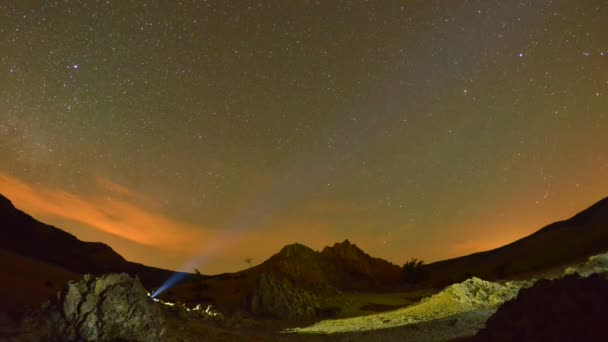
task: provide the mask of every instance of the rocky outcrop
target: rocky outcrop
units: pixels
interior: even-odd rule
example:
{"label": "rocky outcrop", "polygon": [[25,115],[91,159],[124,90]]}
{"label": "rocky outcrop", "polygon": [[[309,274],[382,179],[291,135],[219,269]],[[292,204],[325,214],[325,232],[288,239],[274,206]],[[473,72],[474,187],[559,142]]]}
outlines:
{"label": "rocky outcrop", "polygon": [[608,331],[606,327],[605,311],[608,306],[608,280],[597,274],[585,278],[581,278],[575,275],[553,280],[539,280],[531,287],[520,291],[517,298],[502,305],[494,315],[488,319],[486,326],[474,337],[472,341],[608,341]]}
{"label": "rocky outcrop", "polygon": [[164,334],[165,313],[161,305],[152,300],[138,279],[129,276],[123,273],[106,275],[96,278],[90,275],[85,275],[83,279],[78,282],[71,283],[54,298],[25,320],[21,340],[43,340],[80,341],[85,340],[108,341],[124,340],[141,341],[159,341]]}
{"label": "rocky outcrop", "polygon": [[300,286],[316,292],[324,290],[328,285],[326,273],[323,267],[323,262],[320,257],[319,253],[306,246],[296,243],[284,247],[280,252],[276,254],[263,264],[267,273],[271,273],[277,276],[283,277]]}
{"label": "rocky outcrop", "polygon": [[608,253],[601,253],[603,254],[594,255],[588,258],[588,259],[585,263],[568,267],[564,271],[564,275],[573,275],[577,274],[583,277],[587,277],[593,274],[600,273],[608,273]]}
{"label": "rocky outcrop", "polygon": [[295,286],[291,281],[286,278],[273,275],[267,273],[263,273],[258,280],[257,285],[248,300],[249,311],[255,315],[298,320],[303,319],[307,319],[316,317],[318,309],[317,300],[313,294],[300,287]]}
{"label": "rocky outcrop", "polygon": [[342,290],[367,290],[393,286],[399,283],[400,279],[401,268],[384,260],[370,256],[346,239],[345,241],[330,247],[325,247],[322,252],[315,251],[308,247],[297,243],[285,246],[282,250],[260,266],[265,270],[265,272],[286,278],[301,287],[316,294],[333,293]]}
{"label": "rocky outcrop", "polygon": [[327,273],[332,282],[337,287],[348,290],[364,290],[370,288],[377,289],[385,286],[389,287],[400,282],[401,268],[383,259],[371,257],[357,246],[347,239],[340,243],[337,243],[330,247],[325,247],[320,254],[330,268]]}

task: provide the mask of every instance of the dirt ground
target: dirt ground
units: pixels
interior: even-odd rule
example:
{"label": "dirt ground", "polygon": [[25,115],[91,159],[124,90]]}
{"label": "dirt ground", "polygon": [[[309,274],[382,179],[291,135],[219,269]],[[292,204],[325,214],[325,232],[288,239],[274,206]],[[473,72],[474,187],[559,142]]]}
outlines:
{"label": "dirt ground", "polygon": [[416,323],[392,328],[355,332],[326,334],[304,333],[306,334],[280,332],[285,328],[293,327],[293,323],[277,321],[258,321],[246,323],[240,327],[229,327],[200,322],[191,322],[186,329],[190,330],[208,341],[249,341],[253,340],[266,341],[304,342],[309,341],[337,341],[342,342],[353,341],[438,341],[465,340],[473,335],[484,326],[487,319],[493,314],[495,310],[479,310],[455,315],[422,323]]}

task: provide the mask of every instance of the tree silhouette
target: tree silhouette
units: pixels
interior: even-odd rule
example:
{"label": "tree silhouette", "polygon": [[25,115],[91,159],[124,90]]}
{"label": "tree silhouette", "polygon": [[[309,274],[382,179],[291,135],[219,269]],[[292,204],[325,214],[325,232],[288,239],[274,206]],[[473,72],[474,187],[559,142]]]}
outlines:
{"label": "tree silhouette", "polygon": [[252,258],[250,257],[248,257],[244,259],[245,264],[246,263],[251,267],[252,262]]}

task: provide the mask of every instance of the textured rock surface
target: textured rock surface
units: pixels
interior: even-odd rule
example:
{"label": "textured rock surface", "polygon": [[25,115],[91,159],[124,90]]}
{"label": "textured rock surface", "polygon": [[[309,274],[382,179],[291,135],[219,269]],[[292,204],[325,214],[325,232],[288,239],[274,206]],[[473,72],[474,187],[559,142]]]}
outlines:
{"label": "textured rock surface", "polygon": [[592,274],[608,272],[608,253],[604,253],[589,257],[587,261],[583,264],[566,268],[563,275],[572,275],[577,274],[583,277],[586,277]]}
{"label": "textured rock surface", "polygon": [[337,243],[330,247],[325,247],[320,254],[326,262],[324,263],[330,266],[326,272],[330,280],[335,286],[346,290],[353,289],[365,289],[370,288],[377,290],[387,285],[390,286],[401,282],[401,267],[379,258],[373,258],[347,239],[341,243]]}
{"label": "textured rock surface", "polygon": [[385,287],[390,288],[400,284],[401,268],[381,259],[371,257],[349,241],[344,241],[333,246],[324,248],[322,252],[317,252],[308,247],[298,244],[293,244],[286,246],[278,253],[261,265],[267,273],[272,273],[278,276],[284,276],[300,287],[317,294],[334,293],[338,290],[357,290],[361,291],[370,290],[377,291]]}
{"label": "textured rock surface", "polygon": [[451,297],[461,303],[481,308],[490,308],[495,307],[515,297],[520,289],[531,285],[531,283],[522,281],[517,282],[511,281],[503,283],[492,282],[473,277],[461,283],[454,284],[446,288],[440,295]]}
{"label": "textured rock surface", "polygon": [[517,298],[502,305],[494,315],[488,319],[486,327],[475,336],[474,341],[608,341],[608,330],[606,330],[606,317],[605,313],[608,306],[608,281],[599,275],[592,275],[587,278],[572,276],[554,280],[541,280],[537,282],[530,288],[521,290]]}
{"label": "textured rock surface", "polygon": [[306,246],[296,243],[284,247],[280,252],[276,254],[263,264],[266,269],[265,273],[278,277],[280,276],[288,278],[290,281],[310,290],[323,291],[328,285],[327,277],[322,267],[323,263],[319,253]]}
{"label": "textured rock surface", "polygon": [[165,319],[162,307],[149,298],[146,291],[139,281],[125,274],[110,274],[96,278],[87,274],[80,282],[71,283],[52,300],[44,305],[41,310],[30,316],[24,323],[22,340],[86,340],[109,341],[124,340],[147,341],[158,341],[163,336]]}
{"label": "textured rock surface", "polygon": [[327,333],[363,331],[391,328],[449,318],[451,316],[474,312],[480,312],[479,317],[486,318],[503,302],[516,296],[521,286],[529,286],[529,282],[508,282],[503,284],[490,282],[477,278],[472,278],[460,283],[449,286],[440,292],[424,299],[418,303],[398,310],[365,316],[342,319],[337,319],[320,321],[309,327],[299,328],[288,330],[294,332],[319,333]]}
{"label": "textured rock surface", "polygon": [[250,311],[256,315],[293,319],[304,319],[316,317],[318,307],[315,296],[309,292],[299,287],[294,286],[288,279],[274,276],[265,273],[260,276],[257,286],[249,299]]}

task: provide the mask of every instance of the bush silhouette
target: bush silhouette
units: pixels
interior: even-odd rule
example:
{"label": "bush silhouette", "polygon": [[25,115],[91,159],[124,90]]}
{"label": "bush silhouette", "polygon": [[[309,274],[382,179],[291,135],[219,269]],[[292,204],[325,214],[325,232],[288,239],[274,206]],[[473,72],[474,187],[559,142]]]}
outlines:
{"label": "bush silhouette", "polygon": [[427,278],[427,273],[424,267],[424,261],[416,259],[417,258],[413,258],[408,261],[403,265],[402,272],[402,278],[404,282],[411,284],[415,284],[419,283],[423,281]]}
{"label": "bush silhouette", "polygon": [[195,275],[194,283],[194,287],[195,297],[200,301],[203,297],[204,299],[203,293],[208,287],[208,285],[204,284],[203,281],[203,276],[198,269],[194,268]]}

